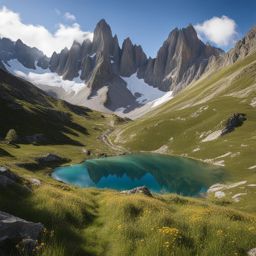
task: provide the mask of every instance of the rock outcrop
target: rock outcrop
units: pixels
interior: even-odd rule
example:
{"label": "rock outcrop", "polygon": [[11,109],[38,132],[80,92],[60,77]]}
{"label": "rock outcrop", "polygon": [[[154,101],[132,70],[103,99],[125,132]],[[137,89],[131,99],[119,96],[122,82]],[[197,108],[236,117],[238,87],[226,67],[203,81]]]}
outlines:
{"label": "rock outcrop", "polygon": [[236,43],[234,48],[232,49],[224,56],[223,63],[224,66],[235,63],[237,61],[244,58],[250,54],[256,51],[256,26],[255,26],[240,40]]}
{"label": "rock outcrop", "polygon": [[17,175],[12,172],[7,168],[2,166],[0,166],[0,188],[5,188],[11,185],[19,184],[21,182],[21,178]]}
{"label": "rock outcrop", "polygon": [[129,77],[130,76],[136,72],[138,68],[145,64],[147,59],[145,54],[142,49],[141,46],[133,45],[130,39],[131,38],[128,38],[124,40],[122,47],[121,55],[120,60],[120,75],[125,77]]}
{"label": "rock outcrop", "polygon": [[[12,215],[2,211],[0,211],[0,255],[5,256],[10,255],[17,251],[17,245],[23,247],[28,255],[32,255],[32,251],[36,246],[38,242],[37,241],[42,233],[44,226],[40,223],[36,223],[30,222]],[[12,254],[15,255],[17,254]]]}
{"label": "rock outcrop", "polygon": [[49,166],[56,165],[68,162],[69,161],[70,161],[69,159],[61,157],[55,154],[53,154],[49,153],[41,157],[39,157],[35,159],[38,163],[39,165],[44,166]]}
{"label": "rock outcrop", "polygon": [[48,60],[46,56],[41,51],[34,47],[32,48],[24,44],[20,39],[15,42],[11,41],[11,40],[6,38],[2,38],[1,40],[0,38],[0,60],[4,62],[6,62],[12,59],[17,59],[21,64],[27,68],[34,69],[36,64],[41,65],[41,67],[46,68],[47,64],[44,62]]}
{"label": "rock outcrop", "polygon": [[256,256],[256,248],[253,248],[247,252],[247,255],[250,256]]}
{"label": "rock outcrop", "polygon": [[246,115],[247,114],[241,113],[234,113],[227,121],[224,128],[221,133],[222,136],[233,131],[234,131],[235,128],[240,126],[244,123],[243,122],[247,120]]}
{"label": "rock outcrop", "polygon": [[126,195],[135,194],[143,194],[150,197],[154,197],[153,196],[149,189],[145,186],[140,186],[142,187],[137,187],[133,189],[129,190],[121,191],[122,194],[128,194]]}
{"label": "rock outcrop", "polygon": [[145,80],[145,82],[164,91],[174,90],[176,92],[182,89],[192,81],[198,79],[204,72],[209,60],[211,57],[220,55],[222,51],[207,44],[204,44],[197,36],[197,34],[192,24],[187,27],[180,30],[176,28],[169,35],[167,39],[159,50],[155,59],[148,59],[147,64],[139,69],[139,76]]}
{"label": "rock outcrop", "polygon": [[226,53],[218,56],[213,56],[210,60],[208,65],[206,69],[208,73],[209,72],[214,72],[219,69],[226,66],[233,64],[238,61],[243,59],[256,51],[256,26],[255,26],[240,40],[235,44],[234,48],[233,48]]}

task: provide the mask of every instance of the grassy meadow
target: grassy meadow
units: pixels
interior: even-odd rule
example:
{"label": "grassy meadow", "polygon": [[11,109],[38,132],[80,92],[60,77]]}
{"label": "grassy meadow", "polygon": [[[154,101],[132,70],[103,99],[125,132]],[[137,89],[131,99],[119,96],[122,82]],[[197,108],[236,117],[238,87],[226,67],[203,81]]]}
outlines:
{"label": "grassy meadow", "polygon": [[[43,223],[46,229],[35,254],[46,256],[95,255],[124,256],[136,255],[155,256],[159,255],[192,256],[225,256],[246,255],[249,249],[256,247],[256,208],[255,201],[256,191],[254,186],[248,186],[256,183],[256,171],[249,168],[256,165],[255,154],[255,144],[256,112],[252,103],[256,95],[255,85],[256,79],[256,63],[255,54],[206,78],[203,78],[183,91],[174,99],[141,119],[122,124],[113,115],[105,115],[92,111],[85,116],[73,113],[63,105],[58,106],[59,111],[68,112],[72,124],[79,124],[80,128],[86,128],[87,133],[73,125],[64,130],[64,136],[77,143],[65,143],[50,145],[37,145],[21,144],[17,146],[0,143],[0,165],[8,167],[23,178],[23,182],[30,190],[15,186],[0,190],[0,209],[30,221]],[[36,157],[49,153],[53,153],[71,159],[70,164],[78,163],[90,157],[95,157],[103,153],[116,154],[115,150],[102,142],[101,135],[110,129],[114,130],[109,137],[111,142],[132,151],[159,151],[166,154],[181,155],[215,163],[220,161],[230,176],[229,182],[247,181],[244,185],[238,186],[226,191],[226,197],[221,199],[210,196],[206,198],[191,198],[170,194],[161,195],[156,193],[153,198],[140,195],[125,195],[113,190],[82,189],[53,180],[50,176],[52,168],[44,168],[32,171],[20,167],[16,164],[33,162]],[[202,142],[210,133],[222,128],[226,119],[234,112],[241,112],[247,114],[247,121],[233,132],[225,136],[212,141]],[[246,193],[239,202],[234,202],[231,197],[238,193]],[[41,186],[33,186],[29,181],[32,177],[41,180]],[[85,155],[84,149],[92,151],[92,156]]]}

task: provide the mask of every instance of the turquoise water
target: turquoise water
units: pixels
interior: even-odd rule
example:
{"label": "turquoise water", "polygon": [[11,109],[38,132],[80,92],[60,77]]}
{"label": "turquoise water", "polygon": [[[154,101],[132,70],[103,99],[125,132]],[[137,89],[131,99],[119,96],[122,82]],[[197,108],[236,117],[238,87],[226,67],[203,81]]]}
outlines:
{"label": "turquoise water", "polygon": [[52,174],[52,177],[63,182],[76,185],[80,187],[87,187],[106,188],[120,190],[125,190],[144,185],[148,187],[152,192],[165,193],[170,192],[190,196],[195,196],[207,191],[208,187],[215,183],[220,182],[224,179],[224,171],[220,168],[204,164],[200,162],[185,158],[179,157],[168,156],[157,154],[143,154],[134,154],[110,157],[88,160],[80,164],[56,168]]}

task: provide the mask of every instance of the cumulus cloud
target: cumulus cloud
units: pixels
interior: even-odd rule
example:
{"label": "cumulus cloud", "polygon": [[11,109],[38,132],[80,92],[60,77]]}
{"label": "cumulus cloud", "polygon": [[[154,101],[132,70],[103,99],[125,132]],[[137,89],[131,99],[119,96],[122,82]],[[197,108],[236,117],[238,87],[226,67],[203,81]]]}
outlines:
{"label": "cumulus cloud", "polygon": [[74,23],[70,25],[59,24],[56,31],[52,33],[43,26],[39,25],[27,24],[23,23],[21,19],[19,14],[14,12],[10,10],[4,6],[5,7],[0,8],[0,37],[5,37],[9,38],[14,41],[20,39],[26,44],[32,47],[36,47],[44,52],[48,57],[55,51],[59,52],[66,47],[70,48],[74,40],[81,42],[86,39],[92,40],[94,34],[90,32],[83,31],[78,23]]}
{"label": "cumulus cloud", "polygon": [[220,47],[225,47],[233,45],[235,41],[235,39],[237,35],[236,28],[236,24],[234,20],[226,16],[221,16],[223,17],[214,17],[208,20],[207,20],[200,24],[197,24],[194,26],[200,38],[205,41],[209,41],[214,43],[215,44]]}
{"label": "cumulus cloud", "polygon": [[76,19],[75,15],[72,14],[68,12],[67,11],[64,15],[65,19],[69,21],[76,21]]}

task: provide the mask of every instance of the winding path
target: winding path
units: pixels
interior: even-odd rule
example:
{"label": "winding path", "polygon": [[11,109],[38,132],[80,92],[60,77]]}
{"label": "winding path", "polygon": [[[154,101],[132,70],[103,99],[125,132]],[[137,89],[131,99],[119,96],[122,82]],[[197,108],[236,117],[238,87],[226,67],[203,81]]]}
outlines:
{"label": "winding path", "polygon": [[113,144],[109,137],[109,136],[114,130],[113,126],[112,128],[110,128],[100,135],[99,139],[106,145],[110,148],[118,153],[122,153],[127,152],[127,150],[121,146]]}

